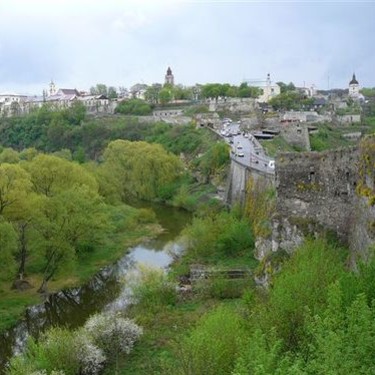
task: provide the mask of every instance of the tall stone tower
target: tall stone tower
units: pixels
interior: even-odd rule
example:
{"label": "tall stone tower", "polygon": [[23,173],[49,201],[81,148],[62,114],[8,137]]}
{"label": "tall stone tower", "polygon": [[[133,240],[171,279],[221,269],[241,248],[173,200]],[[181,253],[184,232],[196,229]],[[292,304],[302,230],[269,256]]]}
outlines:
{"label": "tall stone tower", "polygon": [[352,79],[349,83],[349,97],[354,98],[358,98],[360,94],[359,91],[359,84],[357,80],[356,79],[355,73],[353,73],[353,75]]}
{"label": "tall stone tower", "polygon": [[170,67],[168,67],[165,77],[165,84],[168,84],[173,86],[174,84],[174,74],[173,76],[172,71]]}

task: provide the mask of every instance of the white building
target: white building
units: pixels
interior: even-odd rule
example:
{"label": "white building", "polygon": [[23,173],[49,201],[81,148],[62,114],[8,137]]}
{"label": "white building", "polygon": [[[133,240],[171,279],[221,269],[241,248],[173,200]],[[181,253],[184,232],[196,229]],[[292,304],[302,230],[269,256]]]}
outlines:
{"label": "white building", "polygon": [[266,103],[271,99],[276,96],[280,94],[280,86],[277,84],[271,81],[270,76],[268,72],[266,81],[262,81],[248,82],[250,86],[254,86],[259,88],[262,89],[262,94],[257,98],[257,102],[262,103]]}
{"label": "white building", "polygon": [[27,95],[23,95],[15,93],[0,93],[0,115],[5,116],[20,115],[23,111],[23,105],[27,100]]}
{"label": "white building", "polygon": [[353,74],[352,80],[349,83],[349,97],[354,98],[352,99],[357,99],[360,97],[360,93],[359,91],[360,89],[359,84],[354,73]]}
{"label": "white building", "polygon": [[316,96],[317,92],[316,86],[313,84],[309,87],[296,87],[297,90],[301,93],[307,97],[312,97]]}

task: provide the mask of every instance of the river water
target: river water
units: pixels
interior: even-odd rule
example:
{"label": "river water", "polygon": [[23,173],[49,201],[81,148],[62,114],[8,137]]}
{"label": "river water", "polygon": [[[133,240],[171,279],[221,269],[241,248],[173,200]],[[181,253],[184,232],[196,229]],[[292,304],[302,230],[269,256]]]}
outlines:
{"label": "river water", "polygon": [[53,326],[64,326],[70,328],[75,328],[83,325],[90,315],[103,310],[119,310],[124,309],[131,299],[131,292],[124,282],[124,276],[128,280],[131,275],[136,275],[139,264],[145,264],[156,267],[167,269],[173,259],[171,254],[178,253],[183,250],[178,238],[182,230],[191,221],[191,214],[183,210],[165,206],[148,204],[147,207],[152,208],[155,212],[159,222],[164,227],[165,231],[153,240],[138,245],[126,251],[126,255],[116,263],[103,269],[87,284],[83,286],[62,291],[49,296],[44,303],[30,307],[26,311],[22,320],[13,328],[0,335],[0,374],[4,373],[6,363],[12,355],[21,352],[29,336],[36,337],[47,328]]}

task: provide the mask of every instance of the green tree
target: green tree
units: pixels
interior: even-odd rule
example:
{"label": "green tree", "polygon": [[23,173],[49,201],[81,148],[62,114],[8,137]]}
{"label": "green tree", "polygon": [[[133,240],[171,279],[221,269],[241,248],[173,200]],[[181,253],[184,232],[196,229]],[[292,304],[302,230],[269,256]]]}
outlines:
{"label": "green tree", "polygon": [[223,142],[219,142],[212,145],[203,156],[196,161],[197,165],[203,174],[206,178],[206,182],[209,182],[210,178],[221,171],[224,167],[228,165],[230,159],[229,154],[229,148],[227,144]]}
{"label": "green tree", "polygon": [[44,293],[47,289],[47,285],[49,281],[58,271],[64,269],[64,272],[74,266],[78,256],[87,249],[94,247],[100,240],[101,236],[108,228],[100,199],[86,186],[73,187],[51,197],[45,196],[40,204],[40,211],[35,219],[35,226],[41,237],[39,243],[38,247],[44,259],[43,272],[43,279],[40,287],[38,291]]}
{"label": "green tree", "polygon": [[173,96],[175,100],[192,100],[193,94],[192,90],[193,89],[184,87],[181,85],[177,85],[173,87]]}
{"label": "green tree", "polygon": [[302,109],[306,107],[308,108],[313,102],[314,98],[306,98],[300,93],[296,91],[286,91],[272,98],[268,103],[276,110],[282,109],[287,110],[298,110]]}
{"label": "green tree", "polygon": [[159,100],[162,105],[164,105],[170,102],[173,98],[173,94],[171,89],[167,87],[164,87],[164,88],[160,90],[159,95]]}
{"label": "green tree", "polygon": [[207,84],[202,86],[201,93],[204,98],[214,98],[216,99],[221,95],[222,91],[221,84],[215,83],[213,84]]}
{"label": "green tree", "polygon": [[111,86],[109,87],[108,88],[108,98],[110,99],[114,99],[118,97],[118,95],[115,87]]}
{"label": "green tree", "polygon": [[159,94],[162,89],[162,85],[158,83],[154,83],[146,89],[145,95],[145,99],[150,103],[153,104],[157,104],[159,101]]}
{"label": "green tree", "polygon": [[18,165],[3,163],[5,164],[0,164],[0,214],[4,214],[6,210],[10,210],[12,205],[16,205],[20,201],[24,200],[26,195],[31,189],[31,183],[29,174]]}
{"label": "green tree", "polygon": [[247,82],[244,82],[243,84],[242,82],[238,90],[238,95],[239,97],[248,98],[256,98],[262,94],[262,90],[259,88],[258,87],[248,86]]}
{"label": "green tree", "polygon": [[371,88],[365,88],[365,87],[360,90],[360,92],[366,97],[375,98],[375,87]]}
{"label": "green tree", "polygon": [[19,153],[11,148],[4,148],[0,154],[0,164],[3,163],[10,163],[14,164],[18,163],[20,159],[19,154]]}
{"label": "green tree", "polygon": [[73,102],[73,103],[70,107],[62,112],[63,117],[66,122],[70,125],[79,125],[85,120],[87,111],[85,105],[80,101],[77,100]]}
{"label": "green tree", "polygon": [[152,199],[157,197],[158,192],[161,187],[174,181],[179,177],[182,170],[182,165],[178,157],[165,151],[162,146],[155,144],[151,144],[144,142],[132,142],[121,140],[110,142],[104,153],[104,163],[100,166],[102,187],[109,182],[111,185],[116,187],[117,194],[125,201],[132,197],[144,199]]}
{"label": "green tree", "polygon": [[98,192],[98,186],[94,177],[81,166],[75,163],[60,158],[55,156],[47,155],[38,155],[30,162],[23,164],[23,168],[30,173],[33,190],[37,193],[51,197],[57,193],[64,191],[74,186],[88,186],[92,192]]}
{"label": "green tree", "polygon": [[125,100],[120,102],[115,109],[115,112],[127,115],[131,115],[140,116],[148,115],[152,113],[152,107],[146,102],[140,99],[131,99],[129,100]]}
{"label": "green tree", "polygon": [[17,235],[13,227],[10,223],[6,221],[0,216],[0,256],[1,268],[0,279],[4,280],[8,280],[14,277],[16,269],[16,263],[14,258],[17,248]]}
{"label": "green tree", "polygon": [[91,87],[90,90],[90,94],[93,95],[108,95],[108,89],[106,85],[101,83],[97,83],[95,87]]}
{"label": "green tree", "polygon": [[296,89],[295,85],[291,82],[288,84],[287,84],[283,82],[277,82],[277,84],[280,88],[280,92],[283,93],[290,91],[295,91]]}

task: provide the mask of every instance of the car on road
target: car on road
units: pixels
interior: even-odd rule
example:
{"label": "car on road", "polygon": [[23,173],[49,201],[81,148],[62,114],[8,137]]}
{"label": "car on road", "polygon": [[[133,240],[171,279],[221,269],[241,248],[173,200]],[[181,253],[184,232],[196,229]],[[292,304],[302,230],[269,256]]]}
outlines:
{"label": "car on road", "polygon": [[275,161],[274,160],[270,160],[268,164],[268,166],[270,169],[274,169],[275,167]]}
{"label": "car on road", "polygon": [[237,145],[237,149],[243,149],[243,145],[242,147],[241,143],[238,143]]}
{"label": "car on road", "polygon": [[237,156],[240,157],[244,157],[245,156],[243,152],[241,151],[239,152],[237,152]]}

